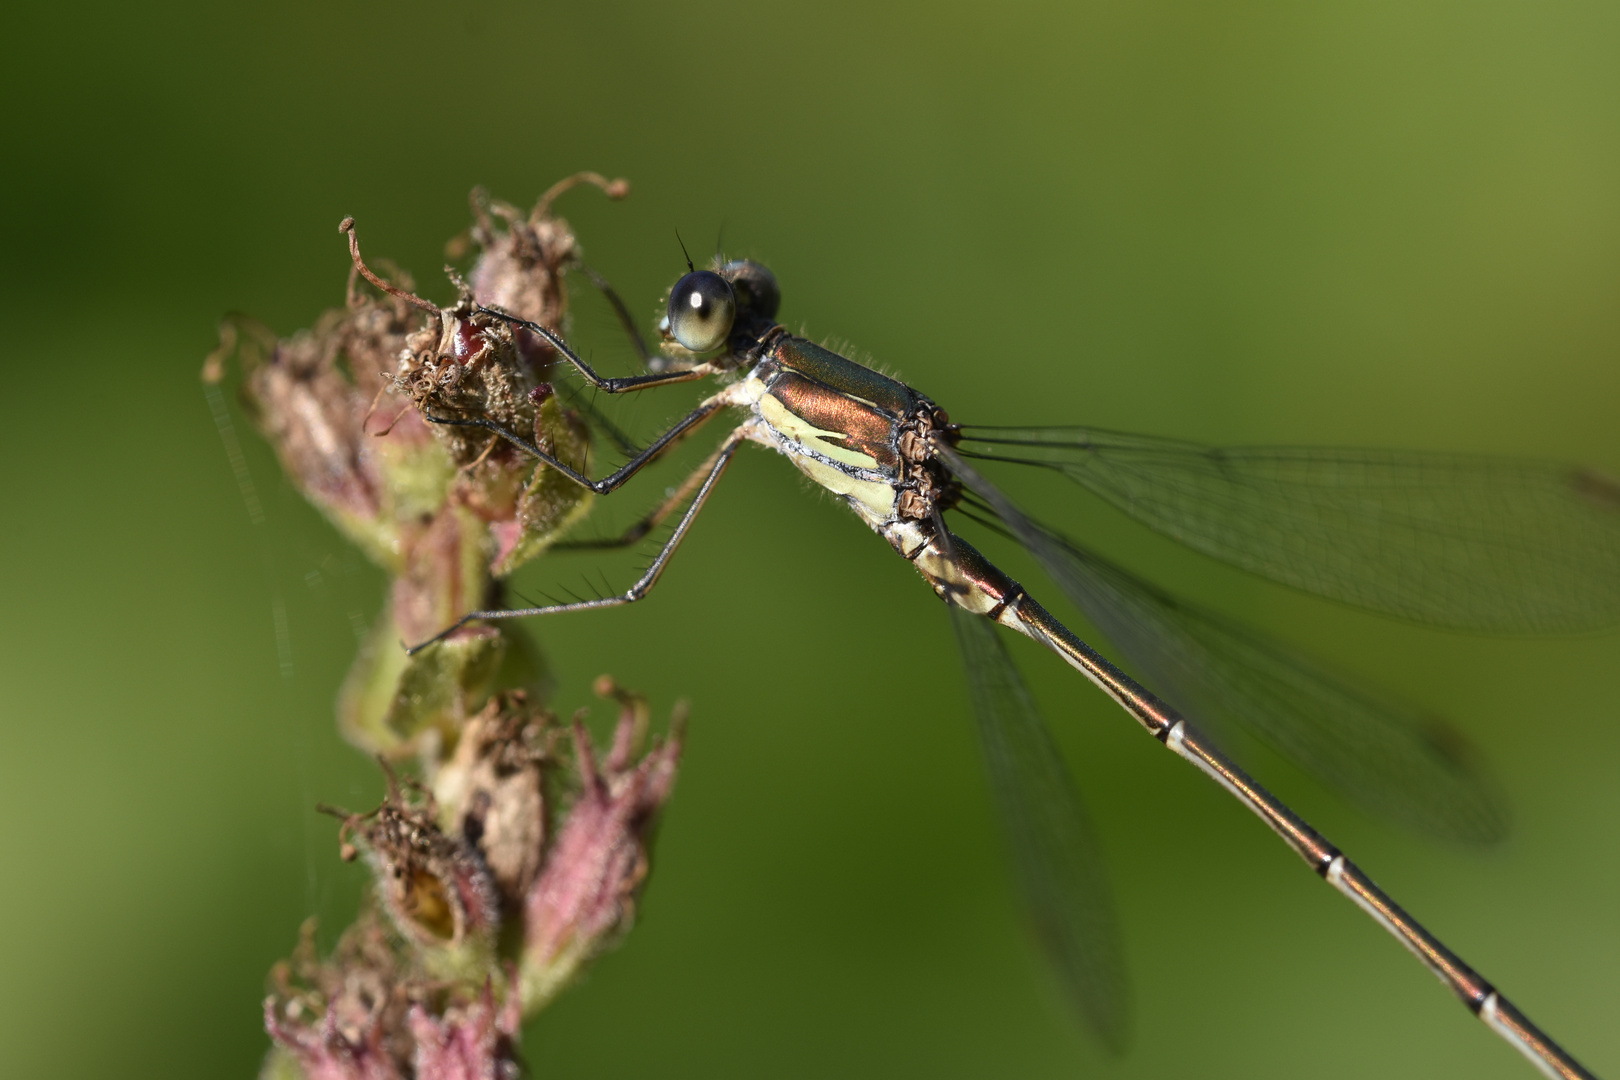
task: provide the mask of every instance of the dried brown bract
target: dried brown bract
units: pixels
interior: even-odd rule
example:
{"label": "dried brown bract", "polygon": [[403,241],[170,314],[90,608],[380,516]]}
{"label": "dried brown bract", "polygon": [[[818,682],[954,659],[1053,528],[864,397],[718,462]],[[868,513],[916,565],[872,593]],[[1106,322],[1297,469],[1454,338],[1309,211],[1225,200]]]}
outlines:
{"label": "dried brown bract", "polygon": [[482,852],[506,911],[516,913],[537,875],[549,835],[547,773],[556,763],[556,723],[553,714],[531,706],[522,691],[498,696],[464,727],[453,755],[436,779],[436,791],[447,821]]}

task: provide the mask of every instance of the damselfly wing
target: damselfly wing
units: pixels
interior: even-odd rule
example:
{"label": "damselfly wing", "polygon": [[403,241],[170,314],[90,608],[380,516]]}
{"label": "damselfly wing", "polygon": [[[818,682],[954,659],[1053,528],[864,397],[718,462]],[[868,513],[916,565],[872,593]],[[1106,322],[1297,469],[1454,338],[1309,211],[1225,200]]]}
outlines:
{"label": "damselfly wing", "polygon": [[1202,553],[1295,588],[1349,604],[1440,627],[1509,634],[1571,633],[1601,629],[1620,621],[1620,543],[1616,543],[1620,485],[1591,470],[1514,458],[1324,447],[1222,447],[1088,428],[1006,428],[961,426],[955,449],[962,457],[1024,464],[1054,471],[1138,521]]}
{"label": "damselfly wing", "polygon": [[1032,928],[1062,986],[1106,1045],[1117,1051],[1125,1045],[1130,1017],[1128,983],[1115,914],[1098,843],[1073,781],[1037,711],[1031,695],[990,622],[953,605],[949,609],[962,653],[990,790]]}

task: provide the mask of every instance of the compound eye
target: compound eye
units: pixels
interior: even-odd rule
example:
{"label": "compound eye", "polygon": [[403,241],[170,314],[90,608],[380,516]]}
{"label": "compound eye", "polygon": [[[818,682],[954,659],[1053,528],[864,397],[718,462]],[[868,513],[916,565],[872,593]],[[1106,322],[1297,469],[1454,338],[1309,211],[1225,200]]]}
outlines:
{"label": "compound eye", "polygon": [[736,313],[736,301],[730,284],[718,274],[708,271],[687,273],[672,289],[668,303],[667,316],[670,332],[679,344],[694,353],[708,352],[724,344],[730,333]]}

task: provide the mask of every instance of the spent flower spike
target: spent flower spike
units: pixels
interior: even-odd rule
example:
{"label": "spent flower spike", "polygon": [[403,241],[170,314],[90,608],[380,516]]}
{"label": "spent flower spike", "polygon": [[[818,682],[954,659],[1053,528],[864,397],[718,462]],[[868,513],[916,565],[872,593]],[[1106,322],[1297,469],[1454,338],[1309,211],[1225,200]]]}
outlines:
{"label": "spent flower spike", "polygon": [[[629,928],[647,871],[653,824],[673,788],[685,710],[677,710],[668,736],[638,760],[651,718],[646,700],[603,678],[596,689],[621,707],[613,741],[601,765],[578,717],[566,727],[544,706],[550,678],[533,644],[507,624],[470,626],[412,657],[399,648],[500,599],[505,576],[542,553],[590,509],[591,493],[487,430],[426,419],[484,418],[526,434],[556,458],[589,467],[591,431],[549,382],[555,352],[539,337],[479,310],[492,305],[549,327],[565,327],[568,274],[583,273],[623,315],[623,305],[587,266],[569,225],[551,212],[555,198],[582,183],[622,199],[629,185],[584,172],[554,185],[528,214],[474,192],[474,225],[448,248],[453,259],[479,251],[466,276],[447,268],[458,299],[447,308],[420,297],[403,271],[364,260],[354,219],[341,222],[352,263],[344,304],[285,340],[243,316],[228,319],[202,373],[209,384],[222,382],[232,356],[240,358],[242,402],[274,449],[290,482],[391,578],[388,597],[338,695],[338,723],[342,734],[381,763],[388,791],[379,807],[361,814],[322,808],[340,818],[339,854],[369,867],[373,881],[359,916],[322,958],[309,921],[292,956],[272,969],[263,1022],[273,1044],[260,1074],[268,1080],[510,1080],[523,1072],[516,1048],[521,1024]],[[570,757],[578,791],[566,782]]]}

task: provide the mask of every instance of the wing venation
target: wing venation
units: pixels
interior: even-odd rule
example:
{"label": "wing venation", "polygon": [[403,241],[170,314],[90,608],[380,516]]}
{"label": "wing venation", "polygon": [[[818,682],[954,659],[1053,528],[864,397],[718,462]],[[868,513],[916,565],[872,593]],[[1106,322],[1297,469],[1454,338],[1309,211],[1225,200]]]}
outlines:
{"label": "wing venation", "polygon": [[966,457],[1018,462],[1051,469],[1146,525],[1213,557],[1296,588],[1355,605],[1435,625],[1497,633],[1587,632],[1620,622],[1620,485],[1593,472],[1537,461],[1479,456],[1314,447],[1217,447],[1088,428],[973,428],[964,428],[958,452]]}
{"label": "wing venation", "polygon": [[1034,706],[1033,699],[990,621],[951,605],[951,613],[968,674],[969,687],[992,798],[1011,856],[1012,866],[1038,940],[1061,983],[1086,1020],[1111,1050],[1121,1051],[1126,1043],[1129,1023],[1128,985],[1113,905],[1098,844],[1075,786]]}

